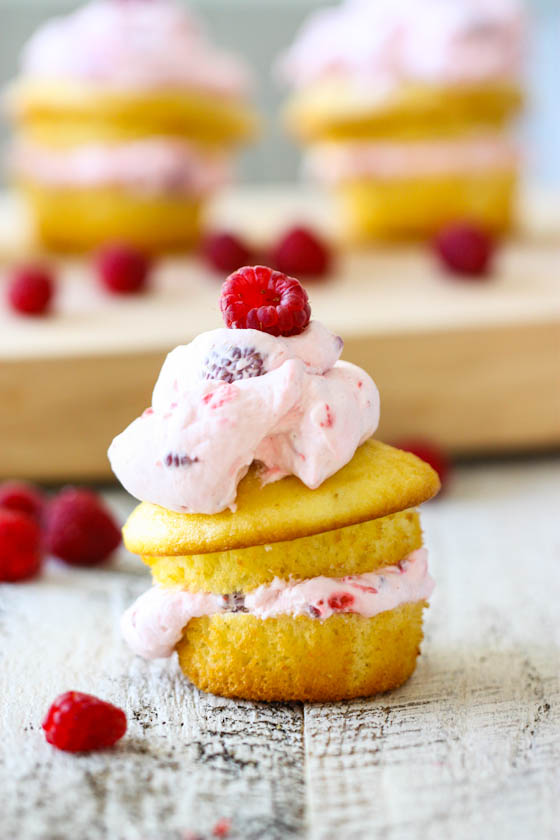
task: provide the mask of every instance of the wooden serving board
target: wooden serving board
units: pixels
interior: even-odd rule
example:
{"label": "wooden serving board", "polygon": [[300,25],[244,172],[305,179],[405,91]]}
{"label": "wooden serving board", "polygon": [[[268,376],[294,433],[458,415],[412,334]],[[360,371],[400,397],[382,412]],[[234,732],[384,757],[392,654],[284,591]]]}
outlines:
{"label": "wooden serving board", "polygon": [[[309,286],[313,315],[345,338],[344,358],[365,367],[377,382],[382,396],[382,420],[378,435],[387,440],[413,436],[432,438],[457,453],[478,453],[557,446],[560,442],[560,196],[526,202],[522,231],[502,248],[494,275],[486,282],[460,283],[444,275],[425,246],[379,248],[341,253],[330,280]],[[43,319],[20,318],[0,307],[0,476],[19,476],[47,480],[77,480],[105,478],[110,474],[105,452],[111,439],[150,402],[151,391],[166,352],[221,323],[218,304],[221,277],[212,274],[195,258],[169,257],[158,264],[151,293],[128,299],[110,298],[98,289],[88,260],[59,259],[60,288],[54,316]],[[324,227],[330,211],[322,197],[301,191],[254,187],[225,196],[213,212],[217,224],[240,229],[262,243],[283,226],[310,219]],[[7,263],[31,251],[20,212],[8,197],[0,209],[0,252]]]}

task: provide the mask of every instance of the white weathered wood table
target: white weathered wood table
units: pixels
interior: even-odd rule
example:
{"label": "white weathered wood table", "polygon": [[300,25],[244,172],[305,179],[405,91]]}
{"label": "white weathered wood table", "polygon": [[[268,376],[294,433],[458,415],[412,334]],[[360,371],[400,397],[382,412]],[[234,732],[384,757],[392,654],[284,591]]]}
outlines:
{"label": "white weathered wood table", "polygon": [[[427,619],[423,653],[415,676],[402,689],[373,699],[326,705],[270,705],[236,702],[202,694],[181,677],[175,662],[147,663],[131,655],[119,637],[118,620],[123,609],[148,585],[148,574],[124,550],[113,567],[100,571],[81,571],[50,564],[40,582],[0,587],[0,838],[6,840],[182,840],[194,834],[209,838],[219,818],[231,818],[231,839],[274,838],[422,840],[549,840],[560,837],[560,538],[558,528],[560,460],[546,460],[461,467],[447,496],[425,507],[424,522],[437,587]],[[39,723],[53,696],[70,688],[93,692],[126,708],[129,732],[115,749],[87,756],[58,753],[44,741]],[[132,503],[115,490],[108,495],[123,517]]]}

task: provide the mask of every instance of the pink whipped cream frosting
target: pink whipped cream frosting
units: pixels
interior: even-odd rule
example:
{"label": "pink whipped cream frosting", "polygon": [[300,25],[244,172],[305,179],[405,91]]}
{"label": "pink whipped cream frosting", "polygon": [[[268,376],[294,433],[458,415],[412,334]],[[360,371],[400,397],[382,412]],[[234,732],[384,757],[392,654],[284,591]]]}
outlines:
{"label": "pink whipped cream frosting", "polygon": [[287,581],[276,579],[270,584],[261,586],[243,596],[238,593],[227,596],[153,587],[141,596],[123,615],[121,625],[123,636],[133,651],[146,658],[170,657],[181,637],[185,627],[192,618],[229,611],[244,612],[265,619],[286,615],[295,617],[304,615],[323,620],[340,613],[354,613],[369,618],[407,603],[414,603],[429,599],[435,585],[428,572],[426,549],[419,549],[406,556],[398,565],[385,567],[375,572],[338,579],[323,576],[301,581]]}
{"label": "pink whipped cream frosting", "polygon": [[200,89],[222,95],[236,96],[246,92],[250,74],[244,63],[236,57],[218,50],[208,40],[199,23],[185,7],[172,0],[93,0],[67,16],[52,19],[38,29],[25,46],[22,54],[21,67],[23,76],[52,80],[75,80],[120,89],[179,87]]}
{"label": "pink whipped cream frosting", "polygon": [[390,87],[404,80],[432,83],[469,83],[497,79],[518,79],[522,62],[524,19],[522,5],[515,0],[421,0],[346,0],[338,6],[314,12],[305,22],[294,43],[281,59],[279,69],[282,76],[298,88],[328,75],[349,75],[371,81],[375,79],[380,87]]}
{"label": "pink whipped cream frosting", "polygon": [[363,142],[320,144],[309,150],[305,164],[306,173],[312,177],[327,183],[335,183],[356,178],[367,178],[386,179],[461,173],[472,173],[490,171],[508,171],[516,168],[520,159],[516,144],[504,135],[496,134],[449,140],[402,142]]}
{"label": "pink whipped cream frosting", "polygon": [[109,186],[124,187],[131,191],[143,194],[206,195],[231,180],[231,169],[230,158],[222,153],[207,153],[187,142],[178,139],[153,137],[148,139],[116,144],[89,144],[60,152],[25,141],[21,141],[15,145],[11,155],[11,169],[18,175],[50,186],[61,187],[86,187]]}
{"label": "pink whipped cream frosting", "polygon": [[300,335],[287,338],[275,337],[259,331],[219,329],[199,335],[192,343],[174,349],[165,361],[153,393],[152,405],[113,440],[108,453],[113,471],[122,484],[134,497],[180,512],[213,514],[228,508],[234,510],[238,484],[254,460],[262,463],[261,479],[264,484],[292,474],[313,490],[351,460],[358,446],[371,436],[379,423],[379,394],[373,381],[362,369],[338,359],[344,342],[315,320]]}

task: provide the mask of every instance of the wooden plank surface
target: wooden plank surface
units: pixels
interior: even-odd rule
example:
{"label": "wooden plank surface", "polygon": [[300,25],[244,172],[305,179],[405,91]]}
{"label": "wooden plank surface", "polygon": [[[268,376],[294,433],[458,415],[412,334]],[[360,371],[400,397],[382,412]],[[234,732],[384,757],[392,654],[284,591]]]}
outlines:
{"label": "wooden plank surface", "polygon": [[[125,606],[149,584],[138,560],[122,553],[113,567],[96,571],[71,570],[51,563],[40,582],[0,587],[0,835],[8,840],[187,840],[191,831],[209,839],[219,818],[231,818],[231,840],[278,838],[424,840],[557,840],[560,836],[560,562],[557,517],[560,459],[461,467],[447,495],[425,507],[424,523],[436,588],[427,617],[423,654],[414,677],[399,690],[371,699],[335,704],[256,704],[226,700],[199,693],[180,676],[175,662],[146,663],[130,654],[119,636],[118,619]],[[70,688],[93,691],[125,707],[130,729],[118,748],[88,757],[58,754],[43,739],[39,722],[54,695]],[[123,517],[132,505],[124,494],[111,492],[110,499]]]}
{"label": "wooden plank surface", "polygon": [[[555,229],[551,207],[544,214],[542,202],[527,215],[523,234],[504,245],[493,279],[482,283],[459,283],[441,274],[428,248],[414,246],[342,253],[330,280],[309,287],[314,315],[346,339],[344,358],[365,367],[378,383],[382,397],[382,420],[379,434],[387,440],[413,436],[430,436],[457,453],[551,447],[560,444],[560,197]],[[221,323],[218,304],[220,280],[195,259],[170,258],[158,264],[152,293],[132,299],[109,298],[97,288],[91,267],[81,259],[59,261],[60,289],[55,316],[42,320],[17,318],[0,304],[0,442],[0,475],[59,480],[108,477],[106,451],[109,440],[149,404],[155,378],[166,351]],[[216,212],[221,225],[232,222],[263,242],[288,219],[311,218],[324,227],[326,208],[312,193],[267,189],[233,193]],[[0,202],[0,232],[10,218],[10,206]]]}

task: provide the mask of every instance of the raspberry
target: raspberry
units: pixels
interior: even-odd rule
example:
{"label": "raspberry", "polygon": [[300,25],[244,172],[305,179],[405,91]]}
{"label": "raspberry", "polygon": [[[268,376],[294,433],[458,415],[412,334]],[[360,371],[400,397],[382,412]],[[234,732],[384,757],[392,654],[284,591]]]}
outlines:
{"label": "raspberry", "polygon": [[320,278],[328,273],[331,263],[331,253],[326,243],[314,232],[304,227],[295,227],[283,235],[272,251],[272,262],[278,270],[287,274],[295,274],[300,276]]}
{"label": "raspberry", "polygon": [[33,485],[23,482],[11,481],[0,484],[0,508],[6,508],[12,510],[16,510],[25,513],[40,522],[44,508],[44,499],[40,490]]}
{"label": "raspberry", "polygon": [[101,749],[111,746],[125,734],[127,726],[126,714],[119,708],[94,696],[80,692],[70,691],[59,696],[52,704],[42,725],[48,742],[59,749],[69,752],[77,752]]}
{"label": "raspberry", "polygon": [[231,830],[231,820],[227,818],[221,818],[214,826],[212,830],[213,836],[219,838],[227,837]]}
{"label": "raspberry", "polygon": [[104,562],[121,542],[121,533],[111,514],[96,494],[85,489],[66,488],[47,506],[46,517],[46,531],[45,538],[47,550],[52,554],[70,565],[83,566],[95,565]]}
{"label": "raspberry", "polygon": [[265,366],[263,356],[252,347],[241,348],[234,345],[219,347],[219,350],[213,349],[205,360],[202,372],[202,378],[206,379],[219,380],[229,383],[242,379],[258,377],[265,373]]}
{"label": "raspberry", "polygon": [[399,448],[412,453],[427,463],[437,472],[443,488],[447,484],[451,470],[451,463],[446,451],[436,444],[427,440],[421,439],[410,439],[408,440],[399,441],[394,445]]}
{"label": "raspberry", "polygon": [[495,244],[489,234],[479,227],[466,222],[451,225],[441,230],[434,240],[434,247],[444,265],[453,273],[460,275],[474,277],[480,277],[488,273],[495,250]]}
{"label": "raspberry", "polygon": [[220,306],[226,326],[233,329],[253,328],[277,336],[290,336],[300,334],[309,323],[311,312],[307,294],[298,280],[264,266],[247,267],[230,275],[223,284],[220,302]]}
{"label": "raspberry", "polygon": [[202,254],[210,266],[220,272],[231,273],[250,262],[253,254],[249,247],[237,236],[228,232],[219,232],[208,235],[203,243]]}
{"label": "raspberry", "polygon": [[49,308],[54,292],[54,283],[52,275],[46,267],[28,265],[16,268],[8,285],[8,300],[12,308],[21,314],[34,316],[46,313]]}
{"label": "raspberry", "polygon": [[328,600],[328,604],[331,609],[340,611],[347,610],[354,604],[354,598],[351,594],[342,592],[343,593],[336,593],[330,596]]}
{"label": "raspberry", "polygon": [[98,254],[96,260],[99,277],[103,286],[110,292],[116,294],[132,294],[144,291],[146,287],[152,263],[146,254],[124,243],[115,243],[105,246]]}
{"label": "raspberry", "polygon": [[13,582],[28,579],[36,575],[39,571],[41,564],[41,535],[39,526],[33,519],[26,514],[19,511],[0,508],[0,581],[7,582]]}
{"label": "raspberry", "polygon": [[165,457],[164,462],[167,467],[179,467],[190,466],[193,464],[198,463],[199,459],[197,457],[191,458],[189,455],[185,454],[180,455],[175,453],[169,452]]}

